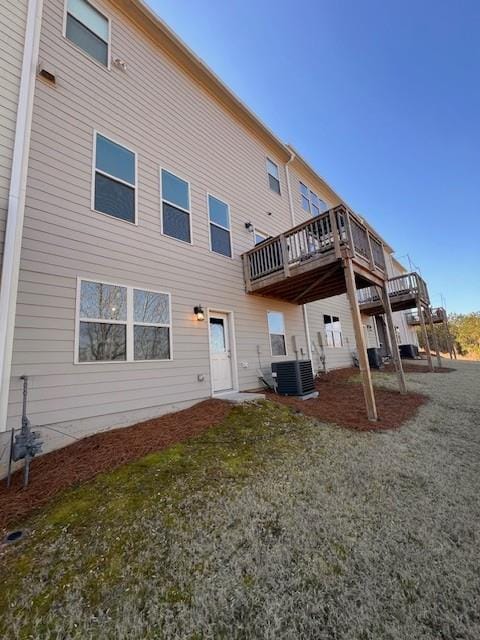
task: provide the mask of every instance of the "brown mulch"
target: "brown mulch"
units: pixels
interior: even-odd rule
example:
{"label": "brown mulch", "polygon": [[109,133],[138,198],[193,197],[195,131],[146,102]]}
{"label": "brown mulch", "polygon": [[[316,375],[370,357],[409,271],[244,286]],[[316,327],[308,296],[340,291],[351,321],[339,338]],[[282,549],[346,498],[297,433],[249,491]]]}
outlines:
{"label": "brown mulch", "polygon": [[71,486],[86,482],[101,472],[109,471],[124,464],[141,458],[149,453],[161,450],[206,431],[209,427],[219,424],[232,409],[232,405],[224,401],[210,399],[183,410],[130,426],[96,434],[82,439],[61,449],[53,451],[33,460],[30,469],[30,483],[26,489],[22,490],[23,471],[18,471],[13,475],[11,488],[7,490],[4,480],[0,486],[0,532],[12,524],[23,519],[34,510],[43,505],[61,491]]}
{"label": "brown mulch", "polygon": [[419,407],[427,401],[428,397],[415,393],[409,393],[401,396],[399,392],[375,387],[375,394],[378,416],[378,422],[372,422],[367,419],[362,384],[350,381],[353,375],[359,375],[359,370],[354,368],[336,370],[320,377],[315,384],[320,396],[316,399],[302,400],[267,392],[268,398],[275,401],[292,407],[303,414],[322,421],[357,430],[364,431],[391,429],[398,428],[415,415]]}

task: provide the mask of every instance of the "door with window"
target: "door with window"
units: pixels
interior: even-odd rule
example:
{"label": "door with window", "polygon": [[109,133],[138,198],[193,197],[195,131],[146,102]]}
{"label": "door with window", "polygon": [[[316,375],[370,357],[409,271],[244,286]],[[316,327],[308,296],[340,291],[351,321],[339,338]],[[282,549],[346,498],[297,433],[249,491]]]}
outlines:
{"label": "door with window", "polygon": [[229,318],[227,314],[217,313],[210,313],[209,319],[210,352],[212,375],[212,383],[214,393],[233,389],[232,363],[230,343]]}

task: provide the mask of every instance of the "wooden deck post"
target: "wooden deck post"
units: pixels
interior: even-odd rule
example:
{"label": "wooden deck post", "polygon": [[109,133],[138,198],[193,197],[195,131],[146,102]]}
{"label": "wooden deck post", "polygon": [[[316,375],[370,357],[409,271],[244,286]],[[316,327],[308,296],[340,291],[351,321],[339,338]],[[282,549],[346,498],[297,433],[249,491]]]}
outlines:
{"label": "wooden deck post", "polygon": [[386,284],[384,287],[379,287],[382,301],[384,307],[388,330],[392,356],[398,379],[400,394],[406,394],[407,390],[405,378],[401,359],[394,326],[391,305],[389,296]]}
{"label": "wooden deck post", "polygon": [[427,331],[425,322],[424,311],[422,304],[420,301],[419,297],[417,297],[417,309],[419,313],[420,321],[424,340],[428,363],[429,368],[433,373],[434,369],[431,354]]}
{"label": "wooden deck post", "polygon": [[454,356],[456,360],[456,355],[453,338],[452,337],[449,328],[448,323],[448,319],[446,314],[446,310],[444,310],[443,323],[445,328],[446,334],[446,338],[448,346],[450,358],[452,361]]}
{"label": "wooden deck post", "polygon": [[367,411],[368,419],[372,421],[377,421],[377,412],[370,370],[366,348],[365,338],[362,326],[360,310],[357,297],[354,272],[351,258],[344,258],[344,270],[347,289],[347,293],[350,305],[352,316],[356,341],[364,394]]}
{"label": "wooden deck post", "polygon": [[440,354],[437,334],[436,334],[433,321],[432,312],[431,308],[429,308],[427,314],[428,312],[428,316],[431,332],[432,332],[433,342],[436,353],[437,360],[438,366],[440,369],[442,367],[442,363]]}

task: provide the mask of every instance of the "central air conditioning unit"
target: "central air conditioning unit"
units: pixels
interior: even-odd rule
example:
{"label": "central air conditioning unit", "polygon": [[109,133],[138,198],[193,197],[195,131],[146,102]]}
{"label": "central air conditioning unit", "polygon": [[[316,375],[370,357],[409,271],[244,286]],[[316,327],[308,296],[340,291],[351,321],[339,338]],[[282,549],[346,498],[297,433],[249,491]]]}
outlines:
{"label": "central air conditioning unit", "polygon": [[271,367],[273,376],[276,381],[277,392],[282,395],[293,396],[304,396],[315,392],[315,387],[311,361],[309,360],[294,360],[292,361],[285,361],[272,363]]}
{"label": "central air conditioning unit", "polygon": [[382,352],[381,354],[382,349],[377,347],[373,348],[367,348],[367,352],[369,364],[370,368],[380,369],[383,365]]}
{"label": "central air conditioning unit", "polygon": [[405,359],[415,359],[419,357],[419,351],[417,346],[412,344],[404,344],[399,346],[400,356]]}

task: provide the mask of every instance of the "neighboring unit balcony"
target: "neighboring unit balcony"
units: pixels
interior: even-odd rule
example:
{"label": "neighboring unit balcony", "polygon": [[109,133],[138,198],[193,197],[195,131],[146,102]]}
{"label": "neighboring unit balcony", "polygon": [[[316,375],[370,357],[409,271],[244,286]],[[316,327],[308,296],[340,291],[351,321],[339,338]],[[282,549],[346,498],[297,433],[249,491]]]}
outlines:
{"label": "neighboring unit balcony", "polygon": [[[445,322],[447,317],[445,309],[441,307],[431,309],[431,320],[434,324],[443,323]],[[419,312],[412,312],[405,314],[408,325],[413,326],[419,326],[421,323],[421,318]],[[427,318],[425,318],[425,322],[427,322]]]}
{"label": "neighboring unit balcony", "polygon": [[[424,307],[429,307],[429,298],[427,286],[424,280],[417,273],[413,272],[391,278],[386,282],[386,286],[389,296],[391,307],[393,312],[426,306]],[[385,312],[381,299],[378,292],[375,287],[369,287],[358,291],[358,298],[360,309],[363,314],[371,316],[380,315]]]}
{"label": "neighboring unit balcony", "polygon": [[385,278],[385,261],[382,241],[361,219],[344,206],[340,205],[296,226],[283,234],[267,239],[242,255],[247,293],[274,298],[297,304],[302,304],[344,293],[346,289],[344,270],[345,258],[351,258],[357,288],[373,285],[383,286]]}

